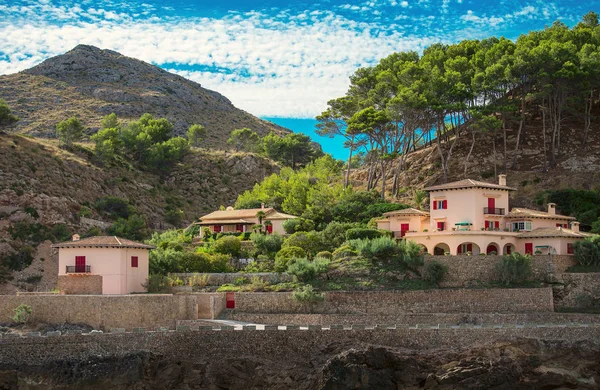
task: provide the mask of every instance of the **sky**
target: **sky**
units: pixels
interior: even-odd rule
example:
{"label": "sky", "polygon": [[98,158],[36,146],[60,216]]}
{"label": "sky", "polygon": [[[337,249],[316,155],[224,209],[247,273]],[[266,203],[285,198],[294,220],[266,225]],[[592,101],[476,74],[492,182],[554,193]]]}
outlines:
{"label": "sky", "polygon": [[0,74],[14,73],[31,67],[50,57],[64,53],[78,44],[90,44],[149,62],[197,82],[228,97],[238,108],[310,135],[338,158],[344,158],[346,154],[339,142],[328,141],[314,135],[315,116],[324,111],[328,100],[344,95],[348,87],[348,78],[357,68],[376,64],[379,59],[397,51],[414,50],[420,52],[429,45],[437,42],[452,43],[460,40],[502,36],[512,39],[525,32],[543,28],[558,19],[572,26],[588,11],[600,12],[600,1],[486,0],[368,0],[364,1],[326,0],[288,2],[279,0],[195,0],[132,0],[42,1],[0,0]]}

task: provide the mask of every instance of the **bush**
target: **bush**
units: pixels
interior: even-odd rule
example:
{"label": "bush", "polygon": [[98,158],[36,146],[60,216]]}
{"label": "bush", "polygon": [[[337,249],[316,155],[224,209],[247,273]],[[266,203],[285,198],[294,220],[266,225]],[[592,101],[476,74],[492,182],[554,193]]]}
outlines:
{"label": "bush", "polygon": [[398,244],[400,252],[402,257],[402,261],[410,268],[414,269],[423,265],[424,263],[424,257],[423,248],[418,244],[412,241],[403,240]]}
{"label": "bush", "polygon": [[346,233],[346,240],[367,239],[373,239],[381,237],[382,233],[378,230],[374,229],[359,228],[349,229]]}
{"label": "bush", "polygon": [[236,257],[238,257],[240,253],[241,247],[241,242],[239,238],[231,236],[226,236],[218,239],[213,244],[212,248],[215,253],[226,254]]}
{"label": "bush", "polygon": [[183,218],[184,214],[182,210],[176,209],[166,209],[165,214],[165,221],[175,226],[176,226],[180,224]]}
{"label": "bush", "polygon": [[440,283],[448,272],[448,267],[445,265],[437,261],[432,261],[427,265],[426,270],[426,279],[430,282],[434,283],[439,286]]}
{"label": "bush", "polygon": [[289,264],[292,259],[306,257],[306,253],[303,248],[291,246],[289,247],[283,248],[276,254],[274,268],[276,272],[285,272],[288,268]]}
{"label": "bush", "polygon": [[322,273],[326,273],[328,271],[330,262],[329,260],[322,258],[316,258],[313,262],[305,258],[300,258],[291,263],[288,267],[287,272],[295,277],[298,281],[303,282],[308,282],[314,280],[316,276]]}
{"label": "bush", "polygon": [[140,241],[148,237],[149,233],[146,220],[138,214],[132,214],[127,219],[123,218],[120,218],[109,227],[106,231],[111,235],[113,235],[134,240]]}
{"label": "bush", "polygon": [[322,252],[318,252],[316,256],[318,258],[323,258],[331,260],[333,257],[332,253],[328,251],[320,251]]}
{"label": "bush", "polygon": [[273,272],[274,268],[274,264],[273,260],[269,259],[268,257],[259,255],[257,259],[249,264],[243,268],[242,272],[249,273]]}
{"label": "bush", "polygon": [[275,257],[275,254],[280,251],[281,247],[283,243],[283,237],[277,234],[265,235],[258,233],[253,233],[249,236],[252,242],[257,253],[269,256],[271,258]]}
{"label": "bush", "polygon": [[97,211],[102,213],[113,219],[123,218],[126,219],[130,216],[136,213],[136,208],[130,205],[128,200],[124,199],[114,196],[106,196],[106,197],[99,199],[95,202],[94,207]]}
{"label": "bush", "polygon": [[316,232],[312,231],[310,232],[298,232],[293,234],[284,241],[282,248],[291,247],[298,247],[303,249],[309,257],[313,256],[321,250],[323,245],[320,235]]}
{"label": "bush", "polygon": [[366,258],[382,260],[389,260],[396,257],[398,250],[398,246],[395,240],[387,237],[380,237],[373,239],[357,239],[349,241],[349,243],[353,248],[357,250],[360,255]]}
{"label": "bush", "polygon": [[335,250],[332,254],[333,259],[337,260],[340,259],[348,257],[357,256],[358,252],[355,250],[349,245],[343,245]]}
{"label": "bush", "polygon": [[50,232],[54,237],[54,241],[56,241],[60,242],[69,240],[72,236],[72,233],[66,224],[58,223],[60,224],[56,224],[51,228]]}
{"label": "bush", "polygon": [[4,255],[1,259],[1,265],[15,271],[20,271],[28,267],[32,263],[33,259],[33,255],[34,249],[30,246],[24,246],[15,253],[8,255]]}
{"label": "bush", "polygon": [[170,292],[169,278],[165,275],[150,274],[146,282],[143,286],[148,293],[161,293]]}
{"label": "bush", "polygon": [[283,224],[284,231],[288,234],[293,234],[297,232],[307,232],[311,231],[315,229],[315,224],[312,220],[304,218],[296,218],[292,219],[285,220]]}
{"label": "bush", "polygon": [[327,249],[328,250],[332,251],[341,246],[346,240],[346,235],[347,231],[351,229],[360,227],[361,225],[354,223],[341,223],[336,221],[329,223],[323,231],[321,231],[321,235],[322,241]]}
{"label": "bush", "polygon": [[518,253],[512,253],[512,254],[504,256],[497,265],[496,270],[499,281],[505,285],[517,285],[522,284],[529,279],[532,274],[531,259],[530,255],[522,255]]}
{"label": "bush", "polygon": [[32,307],[28,305],[24,304],[19,305],[15,310],[14,308],[14,315],[12,318],[13,321],[17,323],[24,324],[28,322],[32,313]]}
{"label": "bush", "polygon": [[324,300],[323,294],[315,292],[312,285],[306,285],[296,290],[292,294],[292,298],[298,302],[311,304],[319,302]]}
{"label": "bush", "polygon": [[573,244],[574,248],[574,252],[575,258],[581,266],[600,266],[600,236],[595,236],[593,237],[589,237],[584,240],[578,241]]}

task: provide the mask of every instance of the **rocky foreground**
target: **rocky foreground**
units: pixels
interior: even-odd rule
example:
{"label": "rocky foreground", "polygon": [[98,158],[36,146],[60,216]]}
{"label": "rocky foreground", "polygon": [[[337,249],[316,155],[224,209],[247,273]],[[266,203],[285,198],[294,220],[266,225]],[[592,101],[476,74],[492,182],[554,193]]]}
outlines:
{"label": "rocky foreground", "polygon": [[100,357],[77,360],[55,360],[43,365],[0,365],[0,389],[249,389],[419,389],[564,389],[568,388],[597,389],[600,382],[600,344],[591,341],[571,342],[560,341],[554,342],[524,339],[511,342],[498,342],[473,348],[434,350],[413,350],[366,346],[355,348],[333,344],[323,346],[319,354],[309,361],[298,361],[291,350],[289,360],[262,358],[247,356],[236,358],[210,359],[182,357],[175,359],[148,352],[141,352],[118,357]]}

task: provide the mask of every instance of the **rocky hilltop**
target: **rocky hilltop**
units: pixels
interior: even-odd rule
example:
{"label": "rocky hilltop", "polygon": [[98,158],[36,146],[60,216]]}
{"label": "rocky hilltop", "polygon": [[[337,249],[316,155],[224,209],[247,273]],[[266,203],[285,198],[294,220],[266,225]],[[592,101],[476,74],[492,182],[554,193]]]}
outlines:
{"label": "rocky hilltop", "polygon": [[182,135],[192,123],[200,123],[208,129],[207,147],[222,148],[232,130],[247,127],[264,136],[271,131],[286,132],[284,128],[263,120],[235,107],[227,98],[216,92],[204,88],[199,84],[155,66],[110,50],[102,50],[93,46],[79,45],[72,50],[62,55],[50,58],[35,67],[16,74],[0,76],[0,98],[6,100],[15,115],[21,119],[14,127],[15,131],[43,137],[52,137],[57,123],[71,116],[78,116],[86,126],[89,134],[97,132],[102,117],[113,112],[121,119],[137,119],[142,114],[148,112],[157,117],[166,117],[173,123],[177,134]]}

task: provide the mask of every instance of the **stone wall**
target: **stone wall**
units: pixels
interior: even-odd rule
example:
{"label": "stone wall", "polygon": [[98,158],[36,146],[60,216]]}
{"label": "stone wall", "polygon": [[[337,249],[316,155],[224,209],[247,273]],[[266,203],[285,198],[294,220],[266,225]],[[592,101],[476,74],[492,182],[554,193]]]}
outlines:
{"label": "stone wall", "polygon": [[272,284],[292,281],[292,276],[285,273],[280,273],[270,272],[268,273],[175,273],[171,274],[183,278],[187,278],[198,275],[208,275],[207,285],[212,286],[220,286],[224,284],[232,284],[237,280],[235,279],[246,277],[250,282],[254,276]]}
{"label": "stone wall", "polygon": [[205,318],[211,318],[211,295],[214,299],[217,315],[224,306],[223,294],[207,294],[171,295],[125,295],[119,296],[93,295],[3,296],[0,300],[0,318],[9,319],[13,314],[13,310],[21,304],[26,304],[32,306],[32,316],[30,320],[51,323],[80,323],[87,324],[97,329],[146,327],[151,328],[161,326],[173,328],[177,320]]}
{"label": "stone wall", "polygon": [[565,273],[559,276],[559,284],[553,287],[555,300],[557,309],[571,309],[575,308],[582,309],[596,308],[600,309],[600,273]]}
{"label": "stone wall", "polygon": [[439,348],[464,348],[471,345],[482,345],[496,341],[514,341],[526,338],[572,342],[593,340],[600,338],[600,326],[537,327],[533,326],[519,327],[501,327],[418,329],[399,327],[395,329],[353,330],[336,329],[318,330],[245,330],[145,332],[73,335],[47,337],[0,337],[0,368],[43,365],[60,361],[71,362],[97,356],[123,356],[140,351],[148,351],[164,358],[189,359],[196,361],[235,360],[245,357],[252,357],[257,360],[265,358],[290,362],[306,363],[325,354],[336,354],[348,349],[348,345],[358,349],[373,345],[416,350]]}
{"label": "stone wall", "polygon": [[[448,267],[448,272],[441,284],[444,287],[466,287],[476,285],[487,284],[497,281],[496,273],[495,271],[497,264],[501,261],[503,256],[492,255],[486,256],[477,256],[458,255],[454,256],[425,256],[426,265],[432,261],[438,261]],[[532,269],[534,278],[538,280],[552,282],[570,266],[575,265],[575,261],[573,256],[543,255],[532,256]],[[424,272],[425,267],[422,267],[420,272]]]}
{"label": "stone wall", "polygon": [[58,289],[65,294],[72,295],[70,294],[83,295],[91,295],[102,294],[102,275],[82,274],[67,274],[67,275],[58,275]]}
{"label": "stone wall", "polygon": [[415,291],[375,292],[330,292],[324,293],[324,301],[312,305],[300,304],[292,298],[291,293],[235,293],[235,311],[250,313],[312,313],[384,315],[407,313],[485,313],[496,312],[500,313],[539,312],[553,312],[552,288],[538,288],[536,289],[450,289]]}

